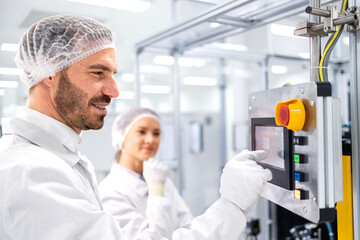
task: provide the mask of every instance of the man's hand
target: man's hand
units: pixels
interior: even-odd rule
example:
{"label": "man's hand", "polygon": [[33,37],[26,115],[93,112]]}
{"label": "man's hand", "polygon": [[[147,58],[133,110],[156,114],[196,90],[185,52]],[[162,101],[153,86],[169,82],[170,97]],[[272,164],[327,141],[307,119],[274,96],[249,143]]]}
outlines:
{"label": "man's hand", "polygon": [[260,194],[266,182],[272,180],[272,174],[270,170],[264,169],[255,162],[266,159],[266,152],[261,150],[255,151],[244,150],[233,158],[225,165],[221,179],[220,194],[226,199],[230,201],[242,209],[245,214],[249,213],[256,205]]}

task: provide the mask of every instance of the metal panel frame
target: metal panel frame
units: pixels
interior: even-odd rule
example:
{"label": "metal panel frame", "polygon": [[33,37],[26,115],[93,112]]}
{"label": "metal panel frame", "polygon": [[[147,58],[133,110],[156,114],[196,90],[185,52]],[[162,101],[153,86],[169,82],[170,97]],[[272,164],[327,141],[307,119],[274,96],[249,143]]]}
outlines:
{"label": "metal panel frame", "polygon": [[[360,62],[358,58],[360,53],[359,42],[360,44],[359,32],[349,34],[350,60],[350,87],[351,119],[351,130],[352,152],[352,173],[353,199],[354,235],[354,239],[360,240],[360,230],[358,226],[360,226],[360,157],[359,153],[360,147],[360,104],[360,86],[358,80],[360,76],[358,70],[360,66]],[[355,0],[349,0],[349,6],[353,6],[357,5]]]}
{"label": "metal panel frame", "polygon": [[[322,214],[323,209],[333,209],[335,206],[335,191],[337,191],[335,184],[335,179],[342,172],[341,163],[341,158],[334,158],[334,152],[341,151],[341,143],[338,139],[334,140],[334,136],[340,136],[340,128],[334,128],[332,124],[341,124],[337,121],[333,122],[333,114],[340,109],[333,110],[333,99],[329,96],[318,96],[318,91],[319,85],[312,81],[311,82],[263,91],[250,94],[249,99],[249,119],[274,117],[276,104],[293,98],[298,98],[302,100],[305,106],[307,119],[302,131],[294,132],[294,136],[303,136],[307,138],[308,143],[305,145],[294,145],[294,153],[305,154],[308,158],[305,164],[295,164],[294,170],[305,173],[307,177],[305,182],[295,182],[295,189],[302,189],[308,192],[308,198],[304,200],[294,199],[294,190],[290,191],[278,185],[269,183],[262,193],[262,196],[311,221],[316,222],[330,220],[330,217]],[[251,131],[251,139],[254,138],[253,131]],[[334,165],[340,166],[335,170]],[[254,149],[253,142],[251,148]],[[333,131],[339,131],[337,134]]]}

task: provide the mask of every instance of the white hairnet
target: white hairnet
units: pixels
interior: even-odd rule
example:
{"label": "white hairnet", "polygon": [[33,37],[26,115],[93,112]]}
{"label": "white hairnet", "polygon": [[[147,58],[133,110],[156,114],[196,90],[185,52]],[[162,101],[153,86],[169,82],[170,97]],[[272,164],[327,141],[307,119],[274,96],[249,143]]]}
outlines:
{"label": "white hairnet", "polygon": [[138,108],[133,108],[123,114],[118,116],[115,120],[112,127],[112,145],[115,149],[120,150],[122,149],[122,145],[126,136],[133,125],[142,118],[149,117],[156,119],[159,123],[160,125],[160,120],[158,115],[153,111],[149,109],[136,107]]}
{"label": "white hairnet", "polygon": [[19,48],[15,58],[15,62],[20,71],[20,78],[27,86],[31,87],[35,85],[45,78],[52,76],[61,71],[67,68],[73,64],[97,52],[107,48],[115,48],[114,36],[111,30],[102,24],[93,19],[74,15],[58,15],[46,18],[32,25],[22,37],[19,43]]}

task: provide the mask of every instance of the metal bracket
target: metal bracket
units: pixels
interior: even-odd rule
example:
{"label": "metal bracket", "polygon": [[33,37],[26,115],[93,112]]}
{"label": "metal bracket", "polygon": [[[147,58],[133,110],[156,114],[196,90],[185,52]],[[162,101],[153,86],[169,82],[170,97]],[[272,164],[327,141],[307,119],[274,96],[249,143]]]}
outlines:
{"label": "metal bracket", "polygon": [[339,14],[338,13],[338,9],[337,5],[328,5],[327,7],[326,5],[326,10],[330,11],[330,17],[325,18],[324,21],[324,26],[323,28],[325,33],[331,33],[336,32],[337,28],[334,24],[334,19],[337,19]]}
{"label": "metal bracket", "polygon": [[347,31],[354,32],[360,29],[359,22],[359,7],[352,7],[348,8],[345,12],[338,12],[338,7],[335,5],[328,5],[325,9],[310,7],[310,6],[305,9],[306,13],[314,15],[324,17],[324,23],[314,23],[306,21],[300,23],[295,26],[294,34],[297,36],[311,37],[316,36],[326,36],[330,33],[337,32],[337,25],[348,24]]}
{"label": "metal bracket", "polygon": [[354,14],[355,17],[356,15],[356,20],[353,24],[349,24],[347,27],[347,31],[350,32],[355,32],[359,30],[360,29],[359,22],[359,18],[360,14],[359,16],[360,10],[359,12],[359,7],[355,6],[348,8],[346,12],[348,14]]}
{"label": "metal bracket", "polygon": [[295,27],[294,34],[296,36],[310,37],[317,36],[327,36],[327,34],[328,33],[324,32],[323,28],[322,28],[318,30],[313,30],[312,27],[317,24],[306,21],[297,23]]}

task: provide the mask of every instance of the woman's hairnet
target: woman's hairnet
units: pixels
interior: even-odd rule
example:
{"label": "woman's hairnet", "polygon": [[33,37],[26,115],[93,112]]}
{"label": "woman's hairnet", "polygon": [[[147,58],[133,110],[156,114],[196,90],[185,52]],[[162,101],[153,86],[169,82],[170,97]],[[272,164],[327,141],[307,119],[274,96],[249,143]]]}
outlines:
{"label": "woman's hairnet", "polygon": [[19,48],[15,58],[15,62],[20,71],[20,77],[25,84],[30,87],[35,85],[45,78],[52,76],[61,71],[67,68],[73,64],[97,52],[107,48],[115,48],[114,35],[110,29],[95,20],[90,18],[72,15],[58,15],[46,18],[32,25],[22,37],[19,43]]}
{"label": "woman's hairnet", "polygon": [[138,108],[133,108],[123,114],[118,116],[115,120],[112,127],[112,145],[115,149],[120,150],[122,149],[122,145],[126,136],[133,125],[142,118],[149,117],[156,119],[159,123],[160,125],[160,119],[158,115],[153,111],[149,109],[145,108],[141,108],[137,107]]}

